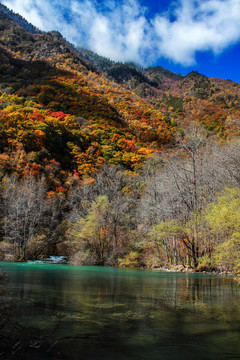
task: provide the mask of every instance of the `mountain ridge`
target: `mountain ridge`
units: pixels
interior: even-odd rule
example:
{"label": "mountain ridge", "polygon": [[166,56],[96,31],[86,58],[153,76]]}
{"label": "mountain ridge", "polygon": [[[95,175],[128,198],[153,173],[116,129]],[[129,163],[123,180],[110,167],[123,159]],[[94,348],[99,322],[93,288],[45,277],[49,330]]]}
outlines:
{"label": "mountain ridge", "polygon": [[[70,116],[74,124],[71,130],[66,123],[65,134],[60,142],[65,145],[64,156],[53,151],[50,135],[45,132],[46,125],[41,125],[42,137],[46,139],[41,148],[47,148],[49,161],[54,157],[68,171],[77,170],[82,176],[96,170],[105,162],[121,165],[132,170],[140,168],[148,154],[171,151],[177,143],[179,134],[184,133],[189,126],[194,123],[202,126],[211,136],[232,137],[238,134],[238,121],[240,109],[240,85],[229,81],[209,78],[194,71],[185,76],[173,73],[160,66],[143,69],[132,63],[119,63],[98,55],[89,50],[75,47],[67,42],[60,33],[55,31],[47,32],[28,31],[29,25],[19,17],[2,5],[0,13],[0,41],[2,57],[1,63],[0,86],[3,94],[8,92],[8,100],[14,110],[14,101],[23,104],[32,101],[48,118],[49,114],[60,112],[62,117]],[[14,132],[13,139],[22,145],[22,136]],[[11,119],[13,115],[2,101],[2,111],[6,112],[5,107],[10,112],[5,115]],[[85,139],[80,141],[72,133],[77,131],[79,138]],[[37,131],[32,124],[27,131]],[[10,130],[6,128],[4,133],[7,138]],[[29,144],[22,147],[30,151]],[[40,147],[33,146],[33,149],[40,151]],[[90,134],[86,140],[86,131]],[[39,163],[41,170],[44,163]],[[13,96],[17,96],[24,100],[20,100]],[[68,141],[71,137],[75,141]],[[32,134],[27,135],[34,138]],[[22,126],[19,122],[18,127]]]}
{"label": "mountain ridge", "polygon": [[0,4],[0,11],[10,18],[11,19],[16,22],[24,28],[24,29],[33,34],[40,33],[42,33],[42,31],[30,23],[24,18],[21,15],[14,12],[1,3]]}

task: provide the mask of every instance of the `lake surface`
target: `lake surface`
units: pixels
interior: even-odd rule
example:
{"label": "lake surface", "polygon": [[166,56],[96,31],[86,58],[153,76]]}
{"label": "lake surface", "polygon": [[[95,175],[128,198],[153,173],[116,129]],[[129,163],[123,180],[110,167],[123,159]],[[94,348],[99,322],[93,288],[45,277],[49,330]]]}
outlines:
{"label": "lake surface", "polygon": [[8,358],[43,360],[47,359],[88,360],[133,360],[137,359],[162,360],[203,360],[240,359],[240,286],[228,278],[205,274],[167,273],[136,270],[127,270],[98,267],[74,267],[66,265],[53,265],[0,263],[0,269],[8,274],[8,280],[1,285],[6,288],[2,296],[9,300],[20,301],[24,310],[21,317],[25,326],[51,332],[59,321],[59,326],[54,330],[53,335],[57,342],[52,348],[46,349],[41,347],[28,354],[19,353]]}

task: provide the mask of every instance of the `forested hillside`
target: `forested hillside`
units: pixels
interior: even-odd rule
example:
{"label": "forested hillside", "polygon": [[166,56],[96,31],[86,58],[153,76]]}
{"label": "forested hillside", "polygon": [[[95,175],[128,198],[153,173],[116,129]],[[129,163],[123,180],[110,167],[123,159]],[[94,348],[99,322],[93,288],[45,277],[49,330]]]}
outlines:
{"label": "forested hillside", "polygon": [[212,79],[193,71],[185,77],[160,67],[143,69],[133,64],[115,63],[81,47],[77,49],[55,31],[47,33],[39,31],[25,20],[0,5],[0,197],[1,201],[0,224],[0,256],[7,260],[21,260],[41,258],[53,254],[66,255],[72,263],[120,266],[146,266],[150,267],[167,266],[190,267],[201,270],[228,270],[238,273],[240,265],[240,252],[239,248],[240,166],[239,122],[240,112],[240,85],[229,80]]}

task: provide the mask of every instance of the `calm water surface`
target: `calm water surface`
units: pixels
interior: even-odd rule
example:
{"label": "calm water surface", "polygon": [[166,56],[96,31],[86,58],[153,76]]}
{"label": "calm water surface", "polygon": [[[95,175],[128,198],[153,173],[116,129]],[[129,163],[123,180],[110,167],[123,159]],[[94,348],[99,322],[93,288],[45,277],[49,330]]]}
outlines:
{"label": "calm water surface", "polygon": [[42,360],[46,359],[127,360],[143,359],[172,360],[179,359],[190,360],[211,360],[240,359],[240,286],[234,283],[232,279],[204,274],[166,273],[135,270],[125,270],[97,267],[73,267],[66,265],[18,264],[0,263],[0,269],[7,273],[8,281],[3,284],[5,288],[4,296],[21,301],[24,308],[22,319],[27,326],[51,331],[60,319],[60,324],[53,334],[58,340],[57,344],[47,352],[40,349],[31,354],[17,355],[16,359],[25,359]]}

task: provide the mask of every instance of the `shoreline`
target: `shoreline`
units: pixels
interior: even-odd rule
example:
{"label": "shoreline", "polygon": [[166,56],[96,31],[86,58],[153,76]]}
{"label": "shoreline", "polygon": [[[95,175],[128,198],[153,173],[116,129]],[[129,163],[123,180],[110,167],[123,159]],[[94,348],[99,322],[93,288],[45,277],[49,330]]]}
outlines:
{"label": "shoreline", "polygon": [[193,273],[205,274],[222,275],[236,277],[238,277],[238,275],[233,273],[233,272],[228,271],[208,270],[203,270],[195,269],[190,267],[186,267],[182,265],[175,265],[171,266],[164,266],[151,268],[150,270],[154,271],[165,272],[174,272]]}
{"label": "shoreline", "polygon": [[[202,270],[196,269],[182,265],[170,265],[166,266],[146,267],[142,267],[142,269],[155,272],[172,272],[192,273],[207,274],[216,275],[229,276],[235,278],[236,281],[240,283],[240,274],[237,274],[230,271],[224,270],[223,271],[219,270]],[[0,260],[0,261],[4,262],[17,263],[29,263],[44,264],[48,264],[61,265],[59,264],[71,265],[75,266],[75,265],[68,261],[67,262],[66,256],[50,256],[49,258],[45,258],[40,260],[30,260],[12,261],[5,259]],[[123,266],[125,267],[117,266],[113,266],[113,268],[126,269],[137,269],[140,267],[128,266]],[[55,258],[53,259],[50,258]],[[91,265],[94,266],[96,265]]]}

